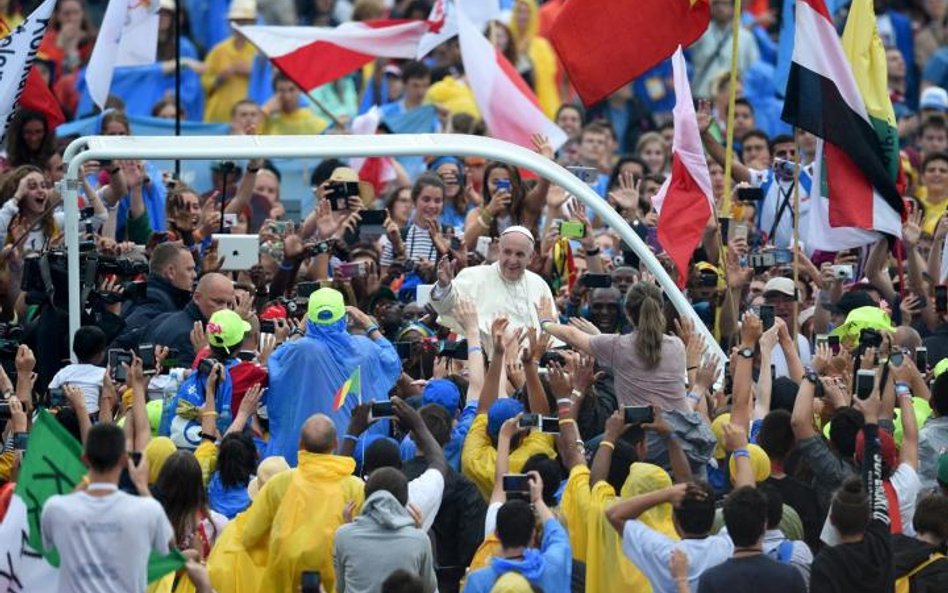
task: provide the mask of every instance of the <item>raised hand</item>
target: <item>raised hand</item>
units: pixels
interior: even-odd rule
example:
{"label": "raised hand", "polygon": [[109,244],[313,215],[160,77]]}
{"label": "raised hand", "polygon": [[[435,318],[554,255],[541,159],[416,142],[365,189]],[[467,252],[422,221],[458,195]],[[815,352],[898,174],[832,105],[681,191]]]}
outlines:
{"label": "raised hand", "polygon": [[443,288],[447,288],[453,281],[455,274],[455,268],[454,264],[448,256],[443,256],[438,263],[437,272],[438,284]]}

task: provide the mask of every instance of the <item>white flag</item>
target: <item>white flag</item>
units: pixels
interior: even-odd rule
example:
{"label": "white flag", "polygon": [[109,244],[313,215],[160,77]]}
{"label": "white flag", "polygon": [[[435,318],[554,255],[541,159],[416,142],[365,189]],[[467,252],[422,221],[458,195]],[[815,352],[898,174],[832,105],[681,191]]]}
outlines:
{"label": "white flag", "polygon": [[140,65],[151,63],[155,61],[157,43],[158,11],[159,0],[110,0],[105,13],[95,46],[92,52],[86,72],[86,80],[91,97],[98,107],[104,110],[114,72],[115,66]]}
{"label": "white flag", "polygon": [[3,123],[3,133],[0,137],[0,145],[4,142],[7,127],[12,119],[26,83],[40,44],[46,31],[57,0],[46,0],[7,36],[0,40],[0,119]]}
{"label": "white flag", "polygon": [[59,570],[50,565],[42,556],[30,548],[27,542],[29,535],[29,527],[27,515],[27,507],[19,495],[13,495],[5,515],[0,523],[0,591],[15,593],[54,593],[58,588]]}
{"label": "white flag", "polygon": [[467,18],[479,28],[483,30],[491,20],[499,19],[501,15],[500,0],[435,0],[428,18],[430,31],[422,39],[419,45],[417,58],[421,59],[439,45],[458,35],[457,10],[456,2],[459,2]]}

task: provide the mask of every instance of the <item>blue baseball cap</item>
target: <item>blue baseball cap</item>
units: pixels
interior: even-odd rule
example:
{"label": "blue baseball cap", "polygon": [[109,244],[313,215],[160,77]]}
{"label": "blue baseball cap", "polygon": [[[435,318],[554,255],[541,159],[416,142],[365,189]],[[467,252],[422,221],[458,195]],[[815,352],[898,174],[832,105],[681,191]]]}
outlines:
{"label": "blue baseball cap", "polygon": [[524,405],[518,400],[507,398],[496,400],[488,410],[488,432],[494,439],[499,435],[499,431],[503,423],[509,419],[514,417],[524,411]]}
{"label": "blue baseball cap", "polygon": [[422,401],[424,405],[431,404],[437,404],[446,409],[451,417],[455,416],[459,410],[460,398],[460,391],[455,383],[447,379],[437,379],[428,382],[424,389],[422,396]]}

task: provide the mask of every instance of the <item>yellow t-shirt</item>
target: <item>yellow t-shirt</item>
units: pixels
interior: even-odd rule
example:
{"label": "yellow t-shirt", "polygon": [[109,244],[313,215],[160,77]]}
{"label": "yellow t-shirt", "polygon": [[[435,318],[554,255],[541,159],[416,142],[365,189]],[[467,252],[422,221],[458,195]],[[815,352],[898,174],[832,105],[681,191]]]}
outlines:
{"label": "yellow t-shirt", "polygon": [[928,199],[927,187],[919,187],[916,193],[916,197],[924,208],[925,212],[923,227],[923,231],[933,236],[939,220],[948,207],[948,199],[942,201],[936,204],[932,204]]}
{"label": "yellow t-shirt", "polygon": [[256,53],[254,46],[247,42],[239,50],[235,44],[234,37],[230,37],[219,43],[206,55],[205,62],[207,69],[200,79],[206,95],[206,102],[204,116],[204,122],[229,122],[231,118],[231,109],[239,101],[247,98],[249,85],[249,77],[240,75],[229,76],[220,86],[215,87],[215,81],[222,72],[237,63],[245,63],[251,65]]}
{"label": "yellow t-shirt", "polygon": [[[489,499],[493,489],[497,452],[487,431],[488,418],[487,413],[479,413],[473,421],[462,450],[462,473],[473,481],[485,500]],[[509,464],[509,472],[518,473],[530,457],[541,453],[555,459],[556,453],[553,447],[553,437],[534,431],[524,438],[519,447],[510,453]]]}
{"label": "yellow t-shirt", "polygon": [[328,127],[328,123],[324,120],[305,108],[298,108],[291,113],[276,111],[269,116],[265,124],[265,133],[271,135],[317,135],[321,133]]}

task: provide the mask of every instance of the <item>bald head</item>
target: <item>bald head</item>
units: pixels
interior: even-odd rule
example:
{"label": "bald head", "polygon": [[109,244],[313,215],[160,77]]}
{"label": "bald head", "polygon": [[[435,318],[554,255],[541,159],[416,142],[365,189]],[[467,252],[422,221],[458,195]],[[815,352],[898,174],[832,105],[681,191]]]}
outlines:
{"label": "bald head", "polygon": [[193,299],[205,318],[209,318],[216,312],[232,306],[235,300],[235,294],[232,280],[221,274],[215,273],[208,273],[201,277],[195,290]]}
{"label": "bald head", "polygon": [[916,348],[922,346],[922,341],[918,332],[913,327],[899,326],[896,330],[894,338],[894,341],[896,345],[909,351],[914,352]]}
{"label": "bald head", "polygon": [[323,414],[315,414],[307,419],[301,428],[300,449],[312,453],[328,454],[333,452],[336,447],[336,430],[333,421],[327,416]]}

